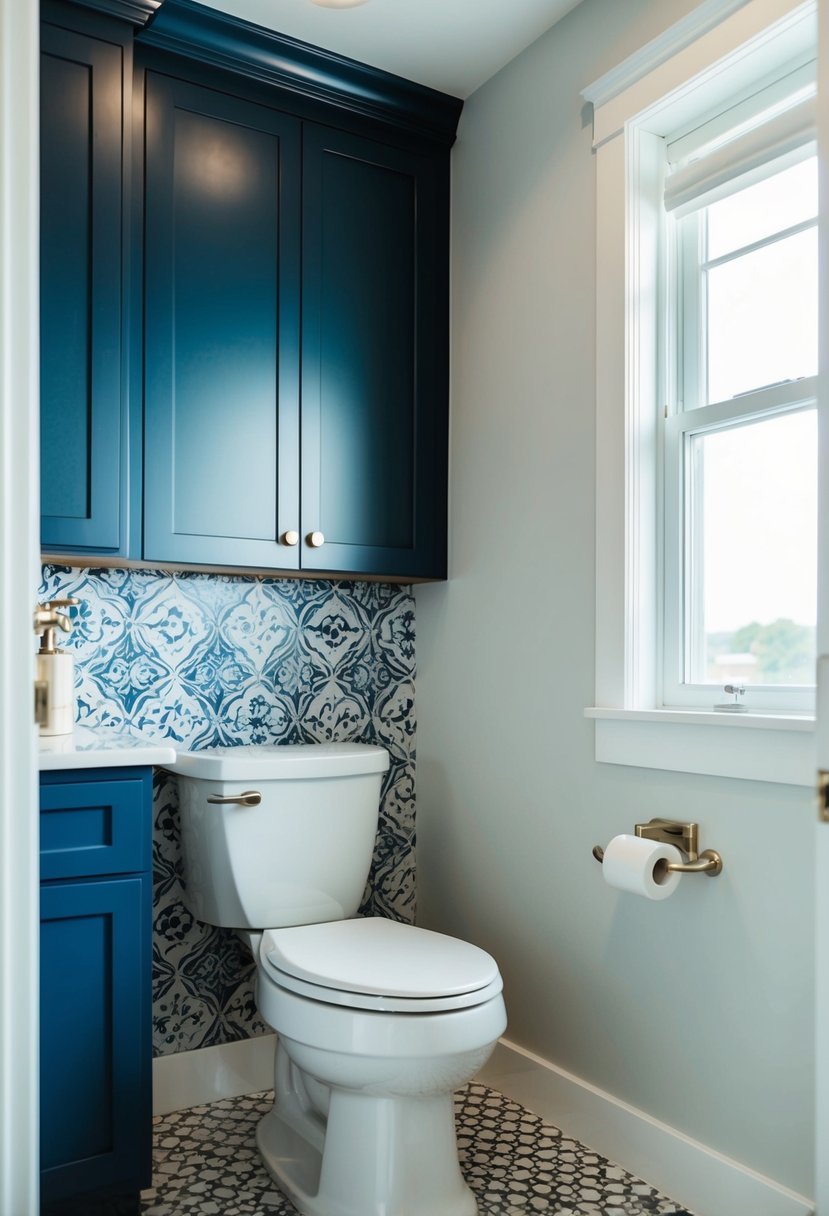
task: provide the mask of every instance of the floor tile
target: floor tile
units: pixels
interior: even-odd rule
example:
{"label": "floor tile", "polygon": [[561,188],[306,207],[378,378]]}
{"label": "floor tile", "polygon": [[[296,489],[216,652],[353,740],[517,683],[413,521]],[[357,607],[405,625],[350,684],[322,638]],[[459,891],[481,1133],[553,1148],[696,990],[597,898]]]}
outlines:
{"label": "floor tile", "polygon": [[[456,1094],[456,1125],[461,1168],[478,1201],[480,1216],[624,1216],[692,1216],[688,1211],[655,1190],[494,1090],[473,1082]],[[142,1194],[142,1216],[295,1216],[295,1207],[281,1194],[259,1160],[255,1142],[255,1125],[271,1106],[272,1094],[266,1093],[225,1100],[160,1117],[155,1120],[153,1188]]]}

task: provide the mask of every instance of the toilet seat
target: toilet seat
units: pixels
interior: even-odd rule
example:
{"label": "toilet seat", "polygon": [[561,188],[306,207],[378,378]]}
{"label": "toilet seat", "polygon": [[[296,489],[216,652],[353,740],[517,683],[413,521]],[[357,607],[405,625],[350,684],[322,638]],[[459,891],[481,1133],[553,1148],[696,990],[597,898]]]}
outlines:
{"label": "toilet seat", "polygon": [[265,975],[280,987],[315,1001],[358,1009],[417,1014],[467,1008],[484,1003],[501,993],[503,985],[496,963],[484,950],[452,937],[382,918],[362,918],[265,931],[258,954]]}

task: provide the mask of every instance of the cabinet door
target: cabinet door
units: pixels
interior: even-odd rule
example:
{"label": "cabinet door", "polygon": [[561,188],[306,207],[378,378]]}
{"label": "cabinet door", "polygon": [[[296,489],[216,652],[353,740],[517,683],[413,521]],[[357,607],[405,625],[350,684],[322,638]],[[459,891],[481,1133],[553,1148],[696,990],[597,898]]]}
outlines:
{"label": "cabinet door", "polygon": [[151,1121],[150,875],[146,874],[116,879],[51,883],[41,887],[41,1194],[45,1203],[93,1190],[137,1191],[149,1184]]}
{"label": "cabinet door", "polygon": [[[327,128],[307,125],[304,132],[303,191],[302,498],[302,566],[311,569],[410,576],[445,577],[447,414],[447,192],[445,161],[404,151]],[[322,532],[325,543],[314,548],[307,539],[312,532]]]}
{"label": "cabinet door", "polygon": [[41,83],[41,487],[42,545],[47,549],[115,551],[120,545],[122,250],[122,160],[123,46],[47,24],[42,26]]}
{"label": "cabinet door", "polygon": [[145,459],[144,558],[219,565],[297,568],[299,547],[279,543],[283,532],[298,529],[299,225],[300,151],[298,122],[260,106],[175,79],[147,73],[145,308]]}
{"label": "cabinet door", "polygon": [[40,871],[42,880],[98,876],[149,870],[151,865],[151,770],[137,771],[135,777],[124,776],[124,769],[111,769],[92,779],[67,781],[66,774],[60,774],[57,782],[49,782],[41,775],[40,798]]}

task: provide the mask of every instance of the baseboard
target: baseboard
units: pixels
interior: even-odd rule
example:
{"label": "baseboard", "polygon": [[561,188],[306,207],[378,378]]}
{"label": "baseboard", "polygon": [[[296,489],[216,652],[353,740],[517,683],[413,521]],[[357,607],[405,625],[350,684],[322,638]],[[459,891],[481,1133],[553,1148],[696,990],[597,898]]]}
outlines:
{"label": "baseboard", "polygon": [[160,1115],[226,1098],[267,1090],[273,1088],[275,1035],[269,1034],[232,1043],[156,1057],[153,1061],[153,1114]]}
{"label": "baseboard", "polygon": [[[714,1150],[509,1041],[501,1039],[492,1057],[476,1078],[538,1114],[563,1131],[654,1186],[699,1216],[814,1216],[813,1202]],[[272,1088],[275,1035],[266,1035],[228,1044],[158,1057],[153,1060],[153,1112],[157,1115]]]}
{"label": "baseboard", "polygon": [[503,1039],[476,1079],[538,1114],[565,1133],[633,1173],[700,1216],[814,1216],[813,1202],[684,1134],[556,1066]]}

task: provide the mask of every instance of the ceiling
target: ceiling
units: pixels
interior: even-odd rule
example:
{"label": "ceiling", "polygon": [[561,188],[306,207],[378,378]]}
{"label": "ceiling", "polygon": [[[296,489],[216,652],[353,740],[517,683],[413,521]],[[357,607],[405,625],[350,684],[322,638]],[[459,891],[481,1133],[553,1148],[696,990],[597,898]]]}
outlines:
{"label": "ceiling", "polygon": [[464,99],[500,68],[578,4],[580,0],[370,0],[356,8],[326,9],[308,0],[200,0],[208,6]]}

